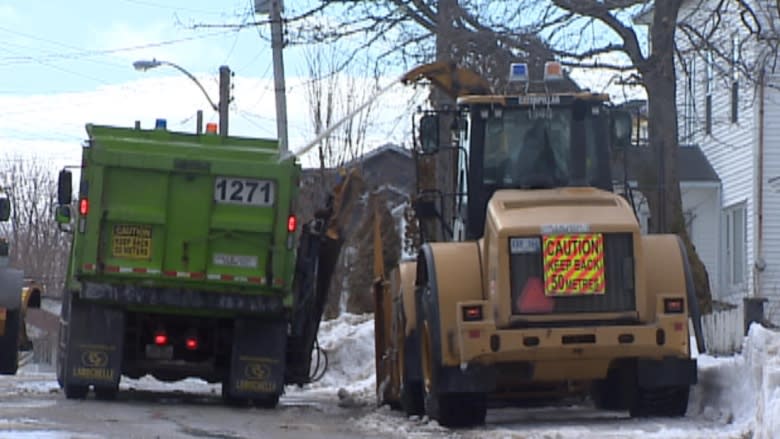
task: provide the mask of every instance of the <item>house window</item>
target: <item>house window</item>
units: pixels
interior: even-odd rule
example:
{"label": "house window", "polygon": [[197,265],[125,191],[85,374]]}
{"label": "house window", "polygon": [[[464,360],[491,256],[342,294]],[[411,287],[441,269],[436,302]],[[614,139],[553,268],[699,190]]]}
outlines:
{"label": "house window", "polygon": [[746,219],[746,206],[744,202],[739,204],[725,209],[725,266],[724,270],[726,286],[736,286],[740,285],[745,281],[746,263],[746,240],[747,236]]}
{"label": "house window", "polygon": [[739,42],[737,36],[733,36],[732,39],[731,74],[731,123],[738,123],[738,105],[739,83],[739,71],[738,67],[739,57]]}
{"label": "house window", "polygon": [[705,130],[708,135],[712,134],[712,98],[714,75],[714,62],[712,49],[707,52],[706,68],[705,91]]}
{"label": "house window", "polygon": [[695,123],[695,84],[696,68],[695,57],[692,57],[689,62],[689,67],[685,89],[684,111],[683,140],[684,145],[693,143],[693,139]]}

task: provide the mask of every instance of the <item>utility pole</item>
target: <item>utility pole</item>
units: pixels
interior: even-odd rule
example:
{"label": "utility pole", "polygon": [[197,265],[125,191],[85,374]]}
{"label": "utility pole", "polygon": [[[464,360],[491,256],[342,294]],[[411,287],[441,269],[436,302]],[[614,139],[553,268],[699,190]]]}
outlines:
{"label": "utility pole", "polygon": [[283,49],[284,45],[283,36],[283,26],[281,14],[283,7],[282,0],[255,0],[255,13],[260,14],[268,14],[270,21],[272,41],[272,56],[274,76],[276,107],[277,134],[279,141],[280,155],[283,156],[288,152],[288,138],[286,104],[286,93],[285,78],[283,58]]}
{"label": "utility pole", "polygon": [[228,134],[228,111],[230,100],[230,85],[231,71],[229,67],[224,65],[219,67],[219,101],[218,105],[219,119],[219,135],[225,138]]}

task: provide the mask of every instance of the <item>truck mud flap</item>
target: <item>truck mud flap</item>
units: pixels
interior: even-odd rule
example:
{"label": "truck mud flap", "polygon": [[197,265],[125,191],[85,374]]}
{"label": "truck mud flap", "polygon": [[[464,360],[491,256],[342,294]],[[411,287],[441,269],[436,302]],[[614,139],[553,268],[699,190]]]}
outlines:
{"label": "truck mud flap", "polygon": [[279,320],[264,321],[239,318],[235,323],[231,362],[228,379],[222,384],[228,386],[227,394],[232,398],[251,399],[259,396],[278,395],[283,394],[283,383],[285,367],[286,328],[285,321]]}
{"label": "truck mud flap", "polygon": [[64,379],[67,384],[76,386],[93,385],[103,387],[116,387],[120,381],[125,323],[124,311],[108,308],[93,303],[77,301],[74,297],[71,304],[68,326],[67,347],[65,362],[65,375]]}

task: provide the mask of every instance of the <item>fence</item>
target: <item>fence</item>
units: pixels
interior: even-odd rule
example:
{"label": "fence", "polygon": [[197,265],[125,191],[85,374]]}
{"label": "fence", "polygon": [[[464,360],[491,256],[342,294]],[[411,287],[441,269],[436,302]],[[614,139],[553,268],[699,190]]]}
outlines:
{"label": "fence", "polygon": [[714,311],[710,314],[702,316],[701,320],[703,332],[708,354],[713,355],[731,355],[741,351],[744,335],[744,307],[743,302],[730,308]]}

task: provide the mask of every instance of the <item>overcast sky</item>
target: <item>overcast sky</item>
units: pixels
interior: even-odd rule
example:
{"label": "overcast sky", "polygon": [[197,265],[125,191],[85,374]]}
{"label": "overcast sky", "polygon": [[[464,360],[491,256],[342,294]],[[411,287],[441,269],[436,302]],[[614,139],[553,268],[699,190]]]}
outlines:
{"label": "overcast sky", "polygon": [[[253,14],[253,0],[110,0],[36,1],[15,0],[0,2],[0,38],[4,43],[0,52],[0,105],[3,109],[0,123],[0,151],[48,156],[58,161],[78,161],[78,147],[85,137],[84,124],[91,123],[131,126],[139,119],[144,127],[152,127],[156,118],[166,118],[170,130],[194,132],[196,110],[203,109],[205,122],[217,121],[218,117],[196,85],[175,69],[163,66],[146,72],[135,71],[131,65],[134,60],[155,58],[176,63],[196,75],[214,101],[218,101],[218,68],[226,64],[235,72],[233,98],[230,108],[230,134],[260,137],[276,137],[272,55],[267,25],[239,30],[212,28],[193,29],[193,25],[240,24],[268,18]],[[285,48],[290,146],[294,150],[311,141],[313,131],[307,115],[303,82],[308,76],[301,48]],[[399,86],[378,103],[383,116],[372,130],[372,143],[405,142],[409,135],[401,97],[410,93]],[[383,86],[397,79],[388,77],[381,80]]]}
{"label": "overcast sky", "polygon": [[[0,2],[0,79],[0,151],[49,157],[59,163],[78,161],[80,143],[85,137],[84,124],[90,123],[132,126],[135,120],[141,121],[143,127],[152,127],[156,118],[166,118],[170,130],[194,132],[196,110],[203,109],[205,123],[219,119],[195,84],[175,69],[163,66],[146,72],[135,71],[131,65],[134,60],[155,58],[176,63],[193,73],[201,82],[214,101],[218,101],[218,70],[220,65],[229,65],[235,73],[233,99],[230,109],[230,134],[260,137],[276,137],[272,55],[267,24],[238,30],[209,27],[194,29],[195,25],[239,24],[266,19],[253,13],[254,0],[100,0],[40,1],[13,0]],[[286,47],[285,52],[290,146],[294,151],[312,140],[312,129],[308,117],[303,83],[309,79],[301,47]],[[409,142],[408,90],[397,86],[378,102],[374,126],[369,130],[371,144]],[[382,87],[398,78],[388,77],[380,80]],[[597,80],[607,82],[606,76]]]}

